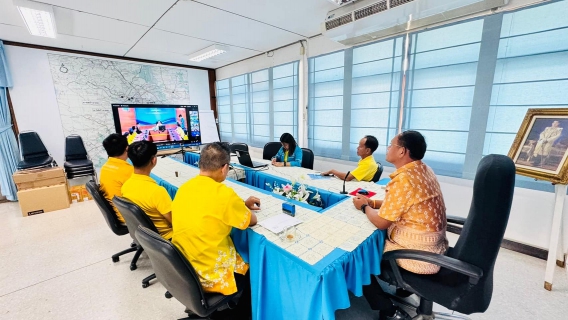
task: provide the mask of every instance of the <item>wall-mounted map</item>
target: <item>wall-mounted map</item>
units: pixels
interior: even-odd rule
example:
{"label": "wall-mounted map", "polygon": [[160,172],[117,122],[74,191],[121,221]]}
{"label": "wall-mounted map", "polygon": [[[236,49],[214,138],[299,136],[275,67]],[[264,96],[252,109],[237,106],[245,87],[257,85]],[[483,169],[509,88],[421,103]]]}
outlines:
{"label": "wall-mounted map", "polygon": [[48,54],[49,62],[62,124],[65,137],[71,134],[78,134],[82,137],[88,152],[97,168],[103,165],[107,158],[106,153],[102,147],[102,140],[111,133],[115,132],[111,108],[111,103],[150,104],[190,104],[190,95],[188,81],[188,71],[181,68],[167,67],[162,66],[74,56],[53,54]]}

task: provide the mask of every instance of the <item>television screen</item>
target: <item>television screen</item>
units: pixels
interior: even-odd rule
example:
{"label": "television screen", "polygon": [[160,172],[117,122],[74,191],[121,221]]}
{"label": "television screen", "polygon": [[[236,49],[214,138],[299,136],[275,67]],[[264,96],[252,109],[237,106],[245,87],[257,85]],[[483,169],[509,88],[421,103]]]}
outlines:
{"label": "television screen", "polygon": [[112,104],[113,115],[115,124],[116,132],[122,134],[127,137],[129,144],[136,141],[146,140],[157,144],[158,149],[178,148],[182,146],[192,146],[201,144],[201,136],[199,120],[198,105],[158,105]]}

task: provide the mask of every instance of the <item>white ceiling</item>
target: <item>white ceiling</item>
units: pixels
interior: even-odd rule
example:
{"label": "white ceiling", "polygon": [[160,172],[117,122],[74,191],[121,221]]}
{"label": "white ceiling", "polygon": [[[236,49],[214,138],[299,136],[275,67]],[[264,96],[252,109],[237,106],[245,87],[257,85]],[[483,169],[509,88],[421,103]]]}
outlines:
{"label": "white ceiling", "polygon": [[[30,36],[17,10],[11,0],[0,0],[0,40],[18,42],[129,57],[211,68],[218,68],[231,63],[245,59],[320,33],[320,24],[328,11],[337,8],[327,0],[169,0],[42,0],[36,1],[53,5],[58,35],[56,39]],[[198,63],[189,61],[188,56],[192,53],[217,43],[229,46],[229,52]]]}

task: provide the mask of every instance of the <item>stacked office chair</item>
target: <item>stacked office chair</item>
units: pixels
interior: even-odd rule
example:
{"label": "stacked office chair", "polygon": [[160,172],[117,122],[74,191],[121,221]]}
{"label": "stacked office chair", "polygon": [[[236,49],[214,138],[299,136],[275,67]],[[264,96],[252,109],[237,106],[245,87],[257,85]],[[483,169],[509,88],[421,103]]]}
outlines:
{"label": "stacked office chair", "polygon": [[379,162],[377,162],[378,166],[377,170],[375,174],[372,179],[372,182],[378,182],[380,179],[384,169],[382,164]]}
{"label": "stacked office chair", "polygon": [[21,158],[17,166],[17,170],[21,170],[45,167],[58,166],[48,152],[40,137],[36,131],[28,131],[19,133],[19,143]]}
{"label": "stacked office chair", "polygon": [[[515,165],[511,159],[503,155],[492,154],[483,158],[479,164],[474,182],[472,203],[467,219],[456,217],[448,217],[448,222],[463,225],[463,229],[455,246],[442,255],[418,250],[398,250],[384,253],[380,279],[398,287],[416,294],[420,297],[420,304],[417,309],[417,319],[434,319],[432,308],[434,302],[454,311],[466,314],[485,312],[490,304],[493,287],[493,269],[508,221],[513,197],[515,178]],[[409,259],[432,263],[442,267],[438,273],[433,275],[422,275],[409,272],[398,267],[395,259]]]}
{"label": "stacked office chair", "polygon": [[[140,207],[126,199],[121,197],[116,196],[112,199],[115,206],[116,206],[126,222],[130,235],[135,243],[137,244],[137,251],[131,263],[130,268],[132,271],[137,269],[137,261],[144,249],[144,248],[139,242],[136,236],[136,231],[139,225],[158,233],[158,231],[151,220]],[[150,281],[156,278],[155,273],[142,280],[142,287],[146,288],[150,285]]]}
{"label": "stacked office chair", "polygon": [[64,168],[68,179],[71,179],[84,176],[93,176],[96,181],[96,173],[92,162],[89,158],[82,139],[79,135],[71,135],[66,137],[65,152],[65,159]]}
{"label": "stacked office chair", "polygon": [[[99,186],[93,181],[89,181],[86,185],[87,190],[91,195],[99,208],[107,224],[112,231],[114,233],[119,236],[125,235],[129,233],[127,226],[120,223],[112,206],[108,200],[104,196],[102,191]],[[112,262],[119,262],[119,257],[127,253],[137,251],[137,247],[135,243],[132,243],[131,247],[127,249],[117,253],[112,256]]]}
{"label": "stacked office chair", "polygon": [[158,279],[168,291],[166,295],[170,294],[186,307],[186,311],[191,319],[198,319],[195,315],[203,318],[207,317],[217,310],[227,306],[235,306],[234,301],[237,295],[242,292],[242,286],[237,282],[238,291],[231,295],[226,296],[219,293],[206,293],[203,289],[196,272],[192,266],[187,260],[171,242],[163,239],[159,234],[141,225],[135,233],[140,243],[145,249],[149,257],[154,270]]}
{"label": "stacked office chair", "polygon": [[264,146],[263,151],[263,159],[266,160],[271,160],[278,152],[282,145],[280,142],[269,142]]}
{"label": "stacked office chair", "polygon": [[314,160],[314,156],[313,151],[307,148],[301,148],[303,153],[301,167],[314,170],[313,169]]}

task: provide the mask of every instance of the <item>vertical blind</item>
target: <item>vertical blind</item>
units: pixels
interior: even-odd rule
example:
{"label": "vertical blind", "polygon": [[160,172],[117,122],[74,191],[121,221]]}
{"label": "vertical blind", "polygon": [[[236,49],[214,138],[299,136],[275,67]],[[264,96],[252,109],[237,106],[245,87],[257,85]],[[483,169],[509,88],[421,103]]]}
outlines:
{"label": "vertical blind", "polygon": [[400,94],[403,44],[404,38],[398,37],[393,39],[359,47],[353,49],[353,65],[351,79],[351,100],[350,107],[351,111],[349,149],[349,159],[353,161],[361,160],[356,153],[356,149],[361,138],[367,135],[374,135],[379,140],[379,148],[373,155],[379,162],[385,162],[386,148],[390,141],[396,134],[398,116],[397,111],[400,104]]}
{"label": "vertical blind", "polygon": [[427,138],[428,150],[424,159],[438,174],[460,175],[462,171],[466,153],[471,111],[474,94],[483,25],[483,19],[417,33],[412,35],[408,75],[406,105],[402,130],[416,130],[420,132]]}
{"label": "vertical blind", "polygon": [[348,128],[343,128],[343,115],[344,67],[344,51],[338,52],[314,58],[309,60],[309,85],[308,94],[309,98],[308,115],[308,147],[313,151],[315,155],[334,158],[341,158],[342,154],[343,129],[348,130]]}
{"label": "vertical blind", "polygon": [[216,82],[217,92],[217,101],[220,136],[221,140],[227,142],[243,142],[255,147],[263,147],[268,141],[278,141],[281,134],[287,131],[297,138],[298,122],[298,61],[288,64],[241,75]]}

